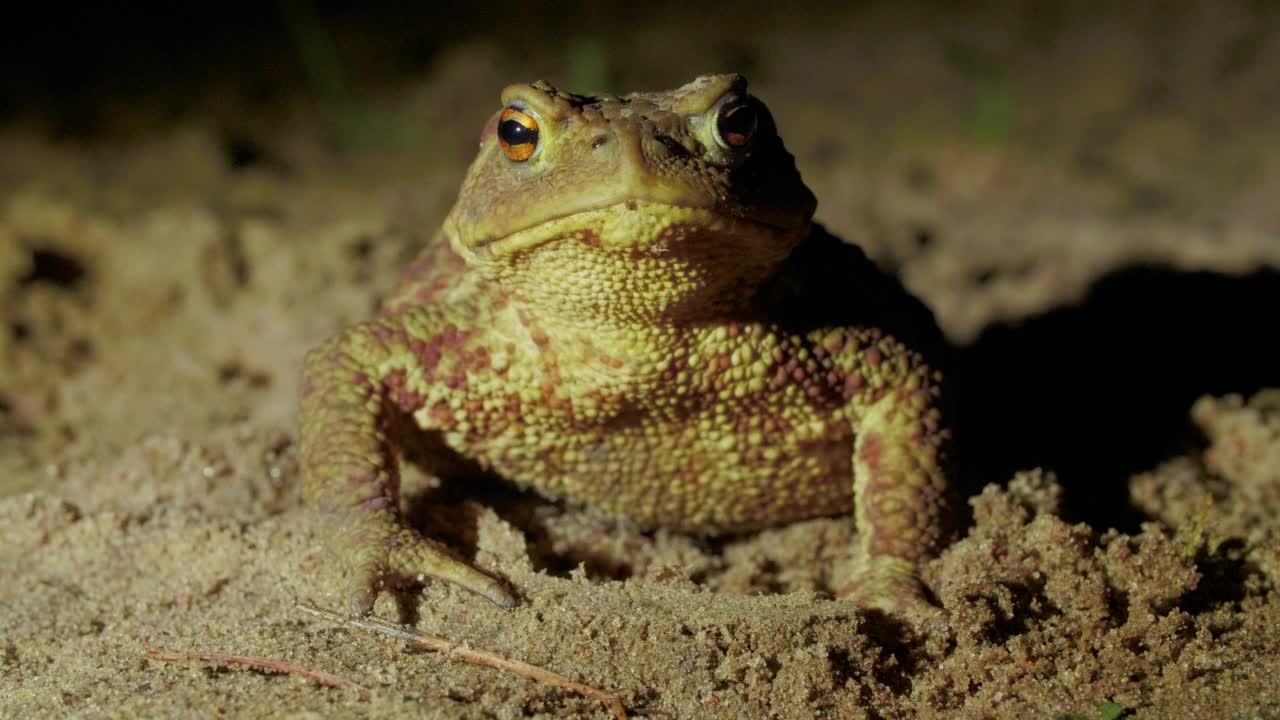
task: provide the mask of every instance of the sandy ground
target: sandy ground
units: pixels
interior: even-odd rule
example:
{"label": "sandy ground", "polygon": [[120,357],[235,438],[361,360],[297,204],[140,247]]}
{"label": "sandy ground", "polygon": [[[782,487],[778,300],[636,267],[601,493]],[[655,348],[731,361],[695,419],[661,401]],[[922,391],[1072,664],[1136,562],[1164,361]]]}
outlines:
{"label": "sandy ground", "polygon": [[[441,583],[379,601],[379,615],[553,670],[618,695],[630,714],[661,718],[1097,718],[1108,701],[1142,718],[1280,718],[1280,389],[1274,308],[1280,307],[1280,161],[1277,18],[1259,5],[1163,13],[1144,33],[1144,13],[1001,22],[877,12],[822,18],[777,17],[770,35],[736,33],[735,24],[655,22],[606,50],[588,39],[550,53],[533,41],[466,40],[440,50],[424,73],[370,95],[356,139],[305,99],[256,105],[217,86],[200,89],[189,113],[73,141],[51,137],[35,114],[0,129],[0,717],[341,716],[454,718],[609,717],[602,704],[490,669],[471,666],[300,614],[299,600],[335,608],[341,570],[322,548],[325,530],[301,505],[294,444],[296,379],[303,352],[329,334],[366,316],[449,206],[480,126],[505,82],[542,76],[566,82],[602,70],[619,87],[670,87],[703,70],[744,68],[775,114],[832,230],[862,245],[930,305],[954,347],[962,449],[957,483],[970,498],[971,523],[925,574],[952,630],[920,636],[831,598],[832,581],[848,567],[852,530],[846,518],[821,519],[741,537],[708,539],[639,531],[619,520],[494,486],[444,487],[418,469],[406,477],[406,498],[431,533],[520,589],[526,602],[505,612]],[[373,690],[368,698],[271,671],[145,660],[145,650],[252,655],[335,674]]]}

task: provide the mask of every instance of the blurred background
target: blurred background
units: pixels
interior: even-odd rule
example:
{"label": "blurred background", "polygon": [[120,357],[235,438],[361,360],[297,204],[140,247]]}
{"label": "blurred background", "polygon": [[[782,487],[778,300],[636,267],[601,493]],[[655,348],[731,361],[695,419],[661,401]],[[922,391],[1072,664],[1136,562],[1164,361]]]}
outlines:
{"label": "blurred background", "polygon": [[151,428],[203,428],[236,419],[289,432],[297,361],[310,343],[367,314],[446,211],[504,84],[541,78],[581,93],[665,89],[714,70],[743,72],[768,105],[819,202],[818,219],[865,250],[931,307],[949,342],[966,492],[1034,465],[1050,468],[1083,492],[1072,513],[1101,525],[1135,526],[1124,480],[1199,442],[1186,415],[1197,396],[1280,386],[1276,309],[1280,307],[1280,3],[804,2],[776,5],[748,2],[365,4],[288,1],[260,4],[152,4],[72,9],[48,6],[9,26],[0,64],[0,280],[7,334],[0,342],[0,448],[15,490],[38,482],[64,459],[125,443]]}

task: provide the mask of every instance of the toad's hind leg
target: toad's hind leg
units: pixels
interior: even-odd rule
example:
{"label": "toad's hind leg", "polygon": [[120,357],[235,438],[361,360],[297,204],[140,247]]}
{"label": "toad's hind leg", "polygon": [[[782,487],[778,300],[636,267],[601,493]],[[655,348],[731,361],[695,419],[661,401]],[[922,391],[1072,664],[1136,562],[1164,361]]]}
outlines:
{"label": "toad's hind leg", "polygon": [[[407,317],[366,322],[334,338],[309,353],[304,364],[300,412],[300,459],[306,499],[334,522],[327,543],[351,569],[347,590],[352,613],[367,614],[385,583],[428,577],[443,579],[477,593],[506,608],[514,604],[514,597],[497,581],[466,564],[404,524],[400,513],[397,461],[386,437],[386,415],[419,400],[404,388],[406,373],[422,373],[422,359],[409,351],[410,343],[402,325]],[[439,353],[432,359],[441,365],[450,361]],[[416,318],[430,326],[431,317]],[[446,327],[439,331],[457,334]]]}
{"label": "toad's hind leg", "polygon": [[919,563],[936,553],[944,540],[949,512],[944,463],[944,455],[948,432],[941,428],[941,415],[936,404],[937,391],[928,370],[918,365],[858,414],[858,433],[853,456],[855,516],[859,535],[859,556],[852,576],[839,594],[863,605],[895,614],[912,607],[935,615],[939,612],[927,599],[918,576]]}

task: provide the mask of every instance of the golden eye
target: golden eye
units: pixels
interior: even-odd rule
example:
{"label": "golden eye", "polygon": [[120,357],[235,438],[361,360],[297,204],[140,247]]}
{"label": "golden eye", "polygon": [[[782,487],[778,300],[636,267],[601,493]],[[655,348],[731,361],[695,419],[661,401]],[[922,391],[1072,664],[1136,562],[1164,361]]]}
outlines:
{"label": "golden eye", "polygon": [[758,120],[758,112],[755,104],[747,100],[735,100],[722,104],[718,112],[716,122],[717,139],[727,148],[740,149],[750,144],[756,129]]}
{"label": "golden eye", "polygon": [[512,161],[523,162],[531,157],[537,146],[539,135],[538,123],[533,117],[509,106],[503,110],[499,118],[497,133],[500,146],[507,157]]}

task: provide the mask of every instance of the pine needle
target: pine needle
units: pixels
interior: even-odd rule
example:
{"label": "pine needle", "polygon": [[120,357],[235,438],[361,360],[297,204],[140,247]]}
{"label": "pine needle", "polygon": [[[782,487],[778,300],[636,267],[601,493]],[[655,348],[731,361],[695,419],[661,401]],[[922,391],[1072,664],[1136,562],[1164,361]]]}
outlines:
{"label": "pine needle", "polygon": [[168,662],[188,660],[198,660],[220,666],[239,665],[269,671],[301,676],[312,680],[322,685],[338,688],[347,688],[356,690],[361,700],[368,701],[371,694],[370,690],[342,677],[325,672],[312,670],[303,667],[266,658],[209,652],[191,652],[163,653],[149,648],[144,654],[149,659]]}
{"label": "pine needle", "polygon": [[577,682],[557,673],[521,661],[509,659],[493,653],[468,647],[443,637],[394,624],[375,617],[363,618],[344,616],[303,603],[298,603],[297,607],[307,613],[338,624],[348,625],[403,640],[414,646],[445,653],[449,658],[454,658],[473,664],[491,667],[518,675],[537,682],[561,688],[601,702],[611,710],[617,720],[626,720],[627,716],[618,698],[614,695]]}

